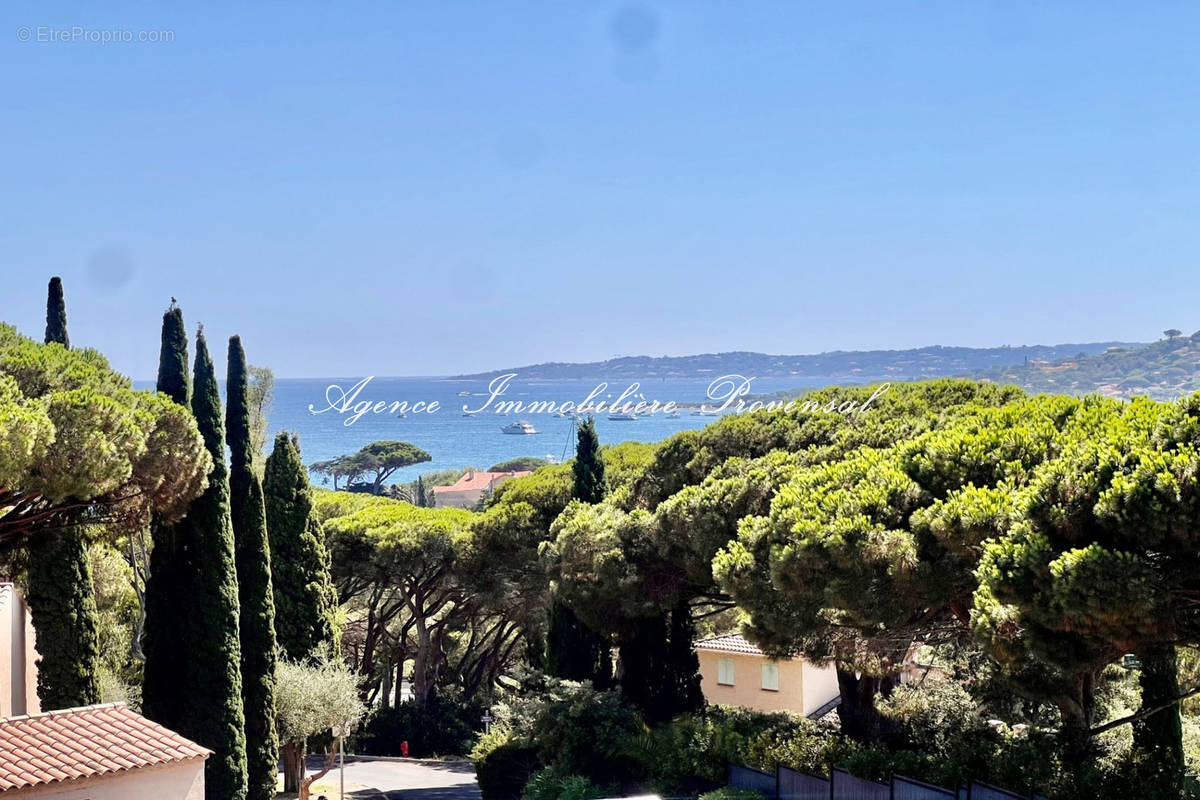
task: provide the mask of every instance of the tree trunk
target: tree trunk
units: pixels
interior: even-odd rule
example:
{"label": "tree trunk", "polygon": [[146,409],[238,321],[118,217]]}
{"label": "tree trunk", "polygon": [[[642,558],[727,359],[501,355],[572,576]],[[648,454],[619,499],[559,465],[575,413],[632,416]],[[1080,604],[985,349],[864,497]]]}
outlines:
{"label": "tree trunk", "polygon": [[382,683],[380,691],[380,705],[384,710],[392,708],[392,668],[390,657],[385,654],[381,668],[381,679]]}
{"label": "tree trunk", "polygon": [[879,740],[891,728],[877,708],[877,697],[881,692],[885,697],[890,695],[895,684],[895,679],[892,675],[881,678],[865,675],[858,676],[854,670],[838,666],[836,670],[841,699],[837,712],[843,734],[858,741],[870,742]]}
{"label": "tree trunk", "polygon": [[1059,736],[1065,759],[1070,763],[1081,763],[1095,757],[1095,743],[1090,734],[1095,711],[1095,675],[1090,671],[1075,676],[1072,694],[1057,697],[1054,701],[1060,712],[1061,724]]}
{"label": "tree trunk", "polygon": [[430,635],[423,618],[416,616],[417,648],[414,659],[413,678],[413,692],[415,701],[421,706],[425,705],[431,688],[429,678],[429,666],[431,644]]}
{"label": "tree trunk", "polygon": [[[1134,748],[1141,758],[1141,777],[1148,796],[1172,797],[1181,796],[1183,771],[1182,731],[1178,704],[1173,704],[1133,723]],[[1141,704],[1143,708],[1149,708],[1175,700],[1180,694],[1178,683],[1176,650],[1174,644],[1155,644],[1142,649],[1137,654],[1143,666],[1139,678],[1142,693]]]}
{"label": "tree trunk", "polygon": [[283,760],[284,792],[300,792],[303,784],[305,769],[305,744],[288,741],[282,746],[281,751]]}
{"label": "tree trunk", "polygon": [[402,649],[396,659],[394,684],[396,693],[395,698],[395,703],[398,707],[403,701],[403,688],[404,652]]}
{"label": "tree trunk", "polygon": [[324,766],[320,771],[302,780],[298,793],[298,800],[309,800],[310,794],[310,788],[313,783],[323,777],[331,771],[335,763],[339,750],[339,739],[335,737]]}

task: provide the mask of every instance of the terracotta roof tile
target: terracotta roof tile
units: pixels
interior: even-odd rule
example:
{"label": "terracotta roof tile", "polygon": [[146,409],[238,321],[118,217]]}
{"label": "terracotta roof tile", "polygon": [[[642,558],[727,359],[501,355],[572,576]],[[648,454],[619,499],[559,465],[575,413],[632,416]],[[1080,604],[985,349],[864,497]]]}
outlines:
{"label": "terracotta roof tile", "polygon": [[492,488],[494,484],[512,478],[524,477],[533,473],[529,471],[490,472],[473,471],[466,473],[458,479],[456,483],[450,486],[434,486],[433,490],[435,494],[447,492],[453,492],[479,490],[486,490]]}
{"label": "terracotta roof tile", "polygon": [[726,633],[698,640],[693,644],[696,650],[763,656],[763,650],[747,640],[740,633]]}
{"label": "terracotta roof tile", "polygon": [[212,752],[148,720],[119,703],[47,712],[41,714],[0,719],[0,791],[24,788],[70,780],[99,776],[168,763],[206,757]]}

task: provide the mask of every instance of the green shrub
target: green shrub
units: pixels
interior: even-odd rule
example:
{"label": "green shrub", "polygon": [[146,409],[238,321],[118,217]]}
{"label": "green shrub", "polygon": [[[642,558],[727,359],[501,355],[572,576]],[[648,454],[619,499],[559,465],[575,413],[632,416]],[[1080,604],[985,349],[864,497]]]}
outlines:
{"label": "green shrub", "polygon": [[781,760],[776,748],[821,748],[825,729],[813,721],[786,713],[767,713],[725,706],[710,706],[698,712],[681,716],[654,729],[646,738],[643,756],[650,779],[660,789],[668,793],[686,793],[707,787],[696,783],[705,781],[711,786],[723,782],[727,763],[731,762],[771,769]]}
{"label": "green shrub", "polygon": [[389,709],[381,709],[371,718],[358,741],[360,753],[372,755],[399,756],[402,742],[407,741],[409,745],[409,756],[424,757],[443,755],[461,755],[470,751],[479,734],[476,727],[483,710],[482,704],[463,704],[450,700],[433,698],[425,707],[410,701]]}
{"label": "green shrub", "polygon": [[722,787],[701,795],[698,800],[763,800],[763,794],[755,790],[730,787]]}
{"label": "green shrub", "polygon": [[521,795],[521,800],[593,800],[605,796],[606,790],[580,775],[564,775],[553,769],[544,769],[531,776]]}
{"label": "green shrub", "polygon": [[481,794],[483,800],[516,800],[521,797],[522,791],[531,777],[542,765],[534,748],[530,746],[512,741],[507,741],[494,747],[488,752],[475,760],[476,775]]}
{"label": "green shrub", "polygon": [[493,712],[499,724],[511,732],[511,741],[534,750],[543,765],[555,768],[561,775],[581,775],[598,784],[605,785],[640,780],[644,773],[642,747],[647,728],[638,714],[617,691],[598,692],[589,684],[538,677],[532,679],[523,692],[510,697],[508,702],[495,706]]}

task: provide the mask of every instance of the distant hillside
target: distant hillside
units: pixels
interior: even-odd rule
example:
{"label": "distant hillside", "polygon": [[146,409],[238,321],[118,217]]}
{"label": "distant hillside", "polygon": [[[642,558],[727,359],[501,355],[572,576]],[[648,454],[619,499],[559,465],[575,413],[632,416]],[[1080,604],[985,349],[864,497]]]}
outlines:
{"label": "distant hillside", "polygon": [[978,348],[933,346],[907,350],[839,351],[810,355],[770,355],[752,352],[733,352],[675,357],[630,356],[589,363],[546,363],[454,377],[461,379],[483,379],[514,372],[525,378],[556,379],[647,379],[673,377],[702,377],[736,373],[752,377],[840,378],[865,380],[886,378],[899,380],[971,375],[1001,367],[1018,366],[1034,360],[1051,362],[1069,358],[1099,354],[1113,347],[1140,348],[1140,343],[1102,342],[1096,343]]}
{"label": "distant hillside", "polygon": [[1026,364],[997,368],[983,372],[979,377],[1002,383],[1014,383],[1032,392],[1079,394],[1096,393],[1114,397],[1141,395],[1167,400],[1200,390],[1200,330],[1189,337],[1180,336],[1137,347],[1114,346],[1101,353],[1079,358],[1031,360]]}

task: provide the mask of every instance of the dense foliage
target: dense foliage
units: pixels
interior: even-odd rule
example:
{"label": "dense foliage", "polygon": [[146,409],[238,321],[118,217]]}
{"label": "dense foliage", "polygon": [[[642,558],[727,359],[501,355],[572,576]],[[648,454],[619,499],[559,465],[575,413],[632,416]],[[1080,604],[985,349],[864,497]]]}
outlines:
{"label": "dense foliage", "polygon": [[538,457],[528,456],[522,456],[495,464],[488,468],[488,472],[495,472],[534,471],[550,463],[547,459]]}
{"label": "dense foliage", "polygon": [[[27,551],[28,600],[37,641],[41,644],[37,681],[41,709],[50,710],[95,704],[100,701],[98,637],[95,600],[83,527],[65,524],[71,516],[83,519],[85,515],[64,515],[59,520],[35,526]],[[61,280],[56,276],[49,283],[45,341],[69,349],[65,304]]]}
{"label": "dense foliage", "polygon": [[298,443],[285,431],[276,436],[273,452],[266,460],[263,484],[274,596],[276,637],[283,652],[291,660],[303,659],[314,651],[334,644],[337,630],[337,595],[329,576],[329,563],[321,525],[312,513],[313,501],[306,471],[301,461]]}
{"label": "dense foliage", "polygon": [[[574,681],[588,680],[599,688],[607,688],[612,681],[612,644],[606,636],[593,630],[560,598],[552,597],[547,623],[545,666],[547,674]],[[572,463],[572,500],[582,504],[594,504],[602,501],[608,490],[605,467],[593,418],[589,417],[576,428],[577,445],[575,458]]]}
{"label": "dense foliage", "polygon": [[278,755],[274,699],[276,664],[275,618],[270,555],[262,485],[255,471],[247,367],[244,350],[238,336],[229,339],[227,367],[227,401],[226,428],[230,453],[230,506],[238,586],[242,689],[247,753],[248,800],[269,800],[275,795]]}
{"label": "dense foliage", "polygon": [[424,705],[413,700],[404,701],[391,708],[380,709],[372,715],[359,738],[356,753],[397,757],[403,754],[401,744],[408,743],[408,756],[419,758],[460,755],[471,750],[478,735],[479,722],[487,706],[477,700],[473,702],[462,702],[449,691],[430,698]]}
{"label": "dense foliage", "polygon": [[37,344],[0,323],[0,541],[30,535],[36,526],[75,521],[81,516],[91,522],[136,523],[151,511],[176,519],[203,487],[210,461],[191,415],[165,398],[146,392],[134,392],[128,379],[112,371],[103,357],[93,350],[69,350],[58,344]]}
{"label": "dense foliage", "polygon": [[39,532],[30,538],[28,548],[28,600],[39,653],[37,687],[41,708],[46,711],[101,703],[99,676],[100,656],[96,605],[93,593],[87,543],[81,527],[67,528]]}
{"label": "dense foliage", "polygon": [[[821,773],[838,765],[869,779],[900,773],[949,787],[971,778],[1066,800],[1115,796],[1181,797],[1200,758],[1197,706],[1200,574],[1200,395],[1175,403],[1024,395],[1016,389],[965,381],[822,389],[800,407],[730,415],[657,444],[601,447],[589,420],[580,426],[575,460],[538,469],[503,485],[476,511],[428,508],[430,489],[452,473],[382,490],[396,470],[430,456],[403,442],[381,442],[319,467],[350,491],[312,491],[295,438],[280,433],[259,485],[255,460],[269,375],[254,381],[237,337],[230,341],[228,418],[223,420],[210,358],[199,337],[192,395],[182,314],[173,306],[164,316],[158,395],[137,393],[94,352],[68,350],[61,287],[51,284],[45,346],[0,326],[0,538],[30,539],[13,564],[25,565],[43,659],[40,691],[48,706],[139,695],[138,625],[146,612],[145,713],[216,751],[208,765],[210,797],[242,798],[248,769],[251,795],[264,800],[274,791],[276,734],[282,738],[288,787],[305,791],[301,765],[308,739],[375,715],[355,739],[365,752],[452,755],[473,747],[484,797],[535,800],[649,790],[694,796],[716,788],[728,761]],[[722,632],[736,626],[772,656],[796,653],[834,666],[842,696],[836,722],[703,706],[693,642],[699,629]],[[1195,340],[1172,335],[1145,351],[1185,359]],[[485,707],[497,721],[479,735]]]}
{"label": "dense foliage", "polygon": [[[143,710],[149,718],[172,729],[186,713],[185,698],[177,679],[187,668],[187,629],[178,622],[177,609],[187,607],[190,578],[187,557],[187,542],[170,518],[155,513],[150,522],[152,544],[145,594],[145,625],[143,641],[145,663],[143,683]],[[156,386],[159,394],[178,406],[191,408],[191,381],[189,369],[187,336],[181,309],[173,305],[164,313],[161,327],[159,368]],[[211,455],[204,449],[206,474],[212,465]]]}
{"label": "dense foliage", "polygon": [[242,697],[238,588],[233,536],[230,518],[228,473],[225,464],[225,437],[218,386],[203,333],[197,334],[192,409],[214,464],[204,493],[193,502],[186,515],[176,526],[176,535],[185,543],[188,574],[184,601],[170,611],[177,625],[185,626],[187,653],[184,671],[174,678],[182,696],[183,716],[175,722],[177,731],[214,751],[205,764],[205,796],[231,800],[245,797],[247,789],[245,726]]}

